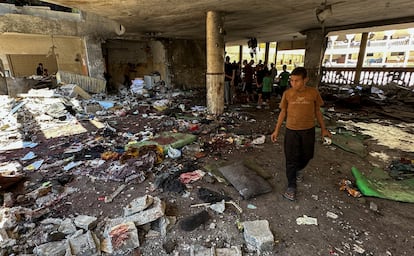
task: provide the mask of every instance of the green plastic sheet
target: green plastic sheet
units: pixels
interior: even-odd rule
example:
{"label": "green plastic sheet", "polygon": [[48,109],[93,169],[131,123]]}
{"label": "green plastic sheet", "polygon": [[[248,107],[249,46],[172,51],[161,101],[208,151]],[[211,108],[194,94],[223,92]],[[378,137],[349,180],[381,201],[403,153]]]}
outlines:
{"label": "green plastic sheet", "polygon": [[374,168],[370,175],[366,176],[359,171],[356,167],[352,167],[352,173],[356,179],[356,184],[363,195],[370,196],[403,202],[414,203],[414,178],[397,181],[390,177],[387,172],[379,168]]}

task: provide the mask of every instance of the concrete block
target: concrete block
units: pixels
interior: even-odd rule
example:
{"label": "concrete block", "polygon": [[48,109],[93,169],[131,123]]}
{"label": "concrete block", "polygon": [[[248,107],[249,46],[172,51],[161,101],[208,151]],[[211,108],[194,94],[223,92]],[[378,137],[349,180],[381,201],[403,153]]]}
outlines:
{"label": "concrete block", "polygon": [[90,256],[101,255],[100,246],[100,242],[96,235],[89,231],[86,231],[88,232],[80,236],[72,238],[69,239],[69,244],[71,252],[72,255],[77,256]]}
{"label": "concrete block", "polygon": [[86,114],[92,114],[90,113],[94,114],[98,111],[101,111],[102,109],[102,107],[98,104],[100,103],[93,103],[85,105],[84,109]]}
{"label": "concrete block", "polygon": [[110,228],[107,234],[108,240],[108,245],[105,251],[109,253],[112,253],[116,255],[126,255],[128,251],[140,247],[137,228],[133,222],[129,222],[127,223],[123,223],[119,225]]}
{"label": "concrete block", "polygon": [[3,196],[3,206],[6,207],[12,207],[14,203],[13,194],[14,193],[4,193]]}
{"label": "concrete block", "polygon": [[260,251],[269,251],[273,249],[274,243],[274,237],[270,230],[269,224],[267,220],[257,220],[255,221],[247,221],[242,223],[244,228],[244,238],[247,244],[251,247]]}
{"label": "concrete block", "polygon": [[80,215],[76,217],[74,221],[75,226],[76,226],[85,230],[90,230],[96,227],[97,222],[97,218],[95,217],[84,215]]}
{"label": "concrete block", "polygon": [[6,230],[4,229],[0,229],[0,248],[5,248],[13,246],[16,244],[16,240],[15,239],[11,239],[8,234]]}
{"label": "concrete block", "polygon": [[73,222],[72,219],[68,218],[64,220],[63,220],[60,225],[58,229],[58,231],[63,233],[67,235],[70,235],[76,232],[76,227]]}
{"label": "concrete block", "polygon": [[62,241],[54,242],[52,242],[40,245],[35,247],[33,251],[34,254],[38,256],[47,256],[51,255],[58,256],[65,256],[68,248],[68,244],[66,240]]}
{"label": "concrete block", "polygon": [[84,90],[79,86],[75,84],[68,84],[60,87],[61,90],[64,91],[64,95],[70,97],[75,97],[79,96],[84,99],[91,99],[91,95]]}
{"label": "concrete block", "polygon": [[133,222],[134,222],[136,226],[138,226],[146,224],[154,221],[164,216],[165,210],[165,203],[160,199],[156,197],[151,207],[145,210],[126,217],[113,219],[110,222],[110,226],[114,226],[122,223]]}
{"label": "concrete block", "polygon": [[224,256],[242,256],[242,252],[241,247],[232,246],[231,248],[216,248],[215,251],[215,255]]}
{"label": "concrete block", "polygon": [[145,196],[137,198],[136,198],[129,203],[125,208],[124,206],[124,216],[129,216],[136,213],[140,212],[146,209],[152,204],[154,200],[152,196],[148,195],[145,195]]}
{"label": "concrete block", "polygon": [[213,248],[208,248],[201,246],[197,246],[192,245],[190,249],[190,255],[199,256],[242,256],[242,252],[240,247],[233,246],[230,248],[219,248],[211,247]]}

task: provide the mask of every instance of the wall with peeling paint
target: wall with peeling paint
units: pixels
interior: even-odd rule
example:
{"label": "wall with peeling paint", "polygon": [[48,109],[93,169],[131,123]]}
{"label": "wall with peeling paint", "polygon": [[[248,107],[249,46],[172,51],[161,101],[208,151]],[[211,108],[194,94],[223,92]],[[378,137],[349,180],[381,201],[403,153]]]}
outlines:
{"label": "wall with peeling paint", "polygon": [[206,86],[206,44],[204,41],[190,40],[172,40],[165,44],[167,50],[168,62],[168,66],[170,67],[171,81],[175,87],[187,89],[192,88],[201,88]]}
{"label": "wall with peeling paint", "polygon": [[[29,55],[44,55],[46,56],[55,55],[58,69],[79,74],[82,74],[82,64],[76,57],[78,53],[81,56],[85,56],[84,42],[80,37],[57,36],[51,36],[28,34],[6,33],[0,35],[0,59],[2,60],[5,70],[11,70],[10,64],[6,56],[10,54]],[[58,70],[49,70],[49,73],[53,73]],[[34,74],[37,64],[32,68]]]}

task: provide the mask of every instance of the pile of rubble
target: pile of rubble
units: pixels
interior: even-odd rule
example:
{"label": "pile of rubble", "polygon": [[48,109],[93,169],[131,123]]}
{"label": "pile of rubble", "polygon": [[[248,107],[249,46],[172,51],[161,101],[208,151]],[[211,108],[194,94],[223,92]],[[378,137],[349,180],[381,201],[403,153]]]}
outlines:
{"label": "pile of rubble", "polygon": [[[176,222],[176,217],[165,215],[165,202],[159,197],[147,194],[156,191],[167,191],[188,197],[187,187],[193,182],[203,178],[223,180],[219,175],[202,171],[198,164],[203,158],[220,156],[222,152],[256,147],[265,142],[265,136],[258,134],[235,134],[226,129],[237,126],[239,122],[255,122],[251,115],[241,112],[227,113],[217,119],[207,115],[205,107],[191,104],[187,96],[194,97],[194,92],[173,91],[165,88],[122,90],[116,95],[96,94],[91,95],[76,85],[68,85],[52,89],[33,89],[17,98],[1,96],[0,102],[0,148],[1,152],[0,177],[1,190],[6,191],[2,196],[3,206],[0,212],[0,255],[34,254],[43,255],[127,255],[140,247],[140,231],[144,227],[149,237],[153,231],[163,238]],[[128,201],[122,216],[102,219],[97,216],[59,212],[59,205],[72,203],[65,200],[75,193],[83,193],[74,186],[74,180],[81,175],[95,181],[111,181],[121,183],[112,194],[97,198],[109,204],[129,185],[142,183],[150,177],[154,180],[146,195]],[[268,251],[273,247],[273,238],[267,222],[244,222],[244,237],[251,250]],[[225,203],[243,211],[234,201],[218,196],[218,200],[210,200],[205,206],[214,211],[223,213]],[[242,255],[241,245],[225,248],[190,248],[194,252],[210,254],[213,250],[231,255]],[[183,220],[180,227],[191,232],[210,218],[208,213],[197,221],[193,221],[198,215]]]}

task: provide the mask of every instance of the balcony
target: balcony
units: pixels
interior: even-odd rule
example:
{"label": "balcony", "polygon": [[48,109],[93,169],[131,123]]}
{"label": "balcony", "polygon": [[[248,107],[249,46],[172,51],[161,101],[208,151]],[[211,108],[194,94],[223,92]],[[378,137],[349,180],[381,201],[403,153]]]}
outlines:
{"label": "balcony", "polygon": [[[409,89],[414,89],[414,68],[386,68],[364,67],[361,72],[360,80],[357,85],[366,86],[375,86],[379,87],[388,85],[389,84],[393,84],[408,88]],[[322,67],[322,75],[321,82],[326,84],[349,85],[355,85],[354,81],[356,70],[356,68],[330,67]]]}

